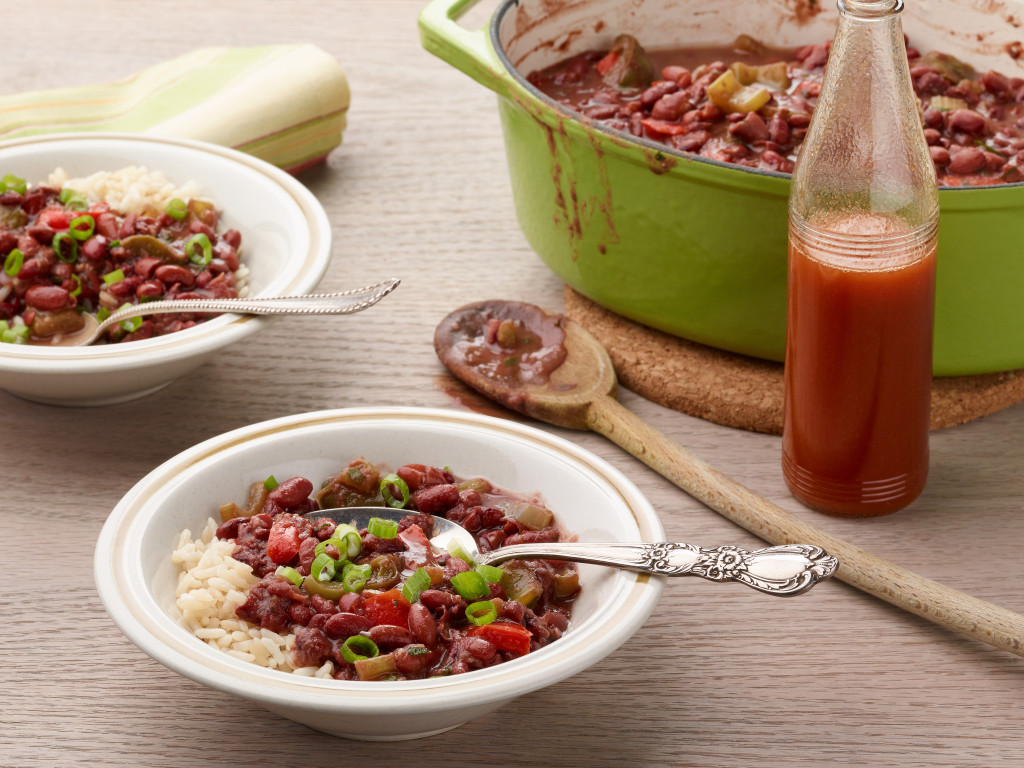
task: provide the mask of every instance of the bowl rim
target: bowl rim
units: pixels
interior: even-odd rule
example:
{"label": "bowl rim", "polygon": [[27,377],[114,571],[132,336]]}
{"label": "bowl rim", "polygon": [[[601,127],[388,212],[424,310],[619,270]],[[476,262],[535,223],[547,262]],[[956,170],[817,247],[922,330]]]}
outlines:
{"label": "bowl rim", "polygon": [[[3,345],[0,349],[0,371],[27,373],[66,373],[78,375],[138,366],[150,361],[170,361],[197,356],[220,348],[256,332],[269,319],[253,316],[224,314],[197,326],[170,334],[130,343],[79,347],[53,347],[29,345]],[[0,142],[0,155],[6,150],[65,142],[92,144],[105,147],[111,144],[142,145],[158,145],[171,148],[175,152],[215,156],[262,175],[272,184],[282,189],[294,202],[309,232],[310,243],[300,265],[281,289],[281,295],[308,292],[321,281],[329,266],[331,255],[331,227],[324,208],[311,191],[290,174],[263,160],[235,149],[203,141],[165,136],[119,132],[61,132],[11,139]],[[73,362],[74,369],[65,368]]]}
{"label": "bowl rim", "polygon": [[[491,16],[489,34],[490,45],[506,72],[520,88],[536,101],[553,110],[558,116],[578,125],[585,135],[595,131],[609,137],[611,145],[624,152],[635,146],[657,158],[661,155],[667,155],[672,158],[715,168],[735,174],[758,177],[765,183],[770,183],[768,179],[789,182],[793,174],[733,164],[677,149],[669,145],[653,141],[645,136],[637,137],[625,131],[609,127],[570,108],[546,95],[528,81],[511,61],[500,39],[500,27],[505,16],[513,7],[518,8],[521,0],[502,0]],[[1024,181],[1019,182],[972,186],[938,186],[940,193],[962,193],[970,191],[1003,189],[1008,188],[1024,188]],[[543,120],[543,114],[533,114],[536,119]]]}
{"label": "bowl rim", "polygon": [[600,458],[569,441],[528,425],[488,416],[445,409],[405,407],[361,407],[318,411],[277,418],[245,426],[206,440],[169,459],[142,478],[114,507],[102,529],[95,548],[94,573],[97,590],[105,609],[127,637],[152,658],[189,679],[250,700],[277,706],[303,707],[323,712],[380,715],[452,710],[504,701],[565,679],[610,654],[636,632],[653,611],[665,584],[665,577],[618,570],[611,601],[616,610],[591,617],[583,627],[533,655],[465,675],[414,681],[379,682],[341,681],[291,675],[236,659],[197,639],[163,610],[152,594],[130,579],[131,544],[137,544],[158,505],[152,498],[193,467],[268,436],[333,425],[393,421],[415,424],[456,426],[518,442],[582,467],[619,498],[636,523],[640,541],[664,540],[664,528],[650,503],[625,475]]}

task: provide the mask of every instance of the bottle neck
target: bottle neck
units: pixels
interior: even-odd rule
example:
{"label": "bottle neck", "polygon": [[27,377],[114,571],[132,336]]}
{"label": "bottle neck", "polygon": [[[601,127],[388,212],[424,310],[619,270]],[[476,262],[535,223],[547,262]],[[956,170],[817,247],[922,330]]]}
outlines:
{"label": "bottle neck", "polygon": [[895,16],[902,12],[904,6],[902,0],[838,0],[838,8],[841,15],[858,19],[877,19]]}

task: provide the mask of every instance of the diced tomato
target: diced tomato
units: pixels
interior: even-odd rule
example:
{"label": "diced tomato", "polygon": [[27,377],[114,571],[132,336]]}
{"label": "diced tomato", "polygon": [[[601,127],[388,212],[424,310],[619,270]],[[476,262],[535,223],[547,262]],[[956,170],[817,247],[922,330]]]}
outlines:
{"label": "diced tomato", "polygon": [[53,230],[67,230],[70,224],[70,214],[66,211],[62,209],[48,208],[39,213],[38,224],[48,227]]}
{"label": "diced tomato", "polygon": [[600,74],[603,75],[615,64],[619,57],[619,53],[616,51],[611,51],[596,63],[595,67]]}
{"label": "diced tomato", "polygon": [[644,118],[641,122],[644,127],[653,132],[664,135],[678,135],[686,132],[687,127],[676,123],[671,123],[651,118]]}
{"label": "diced tomato", "polygon": [[414,570],[420,567],[434,564],[435,560],[431,551],[429,540],[419,525],[414,524],[398,533],[398,537],[405,543],[408,548],[406,552],[401,553],[407,568]]}
{"label": "diced tomato", "polygon": [[398,587],[387,592],[363,598],[363,613],[375,625],[391,625],[403,627],[407,627],[411,604]]}
{"label": "diced tomato", "polygon": [[530,652],[532,633],[521,625],[508,622],[498,622],[487,625],[474,627],[466,634],[472,636],[478,636],[482,637],[500,650],[524,655]]}
{"label": "diced tomato", "polygon": [[272,561],[278,564],[287,564],[298,554],[300,547],[299,530],[294,526],[275,523],[270,530],[267,545],[267,554]]}

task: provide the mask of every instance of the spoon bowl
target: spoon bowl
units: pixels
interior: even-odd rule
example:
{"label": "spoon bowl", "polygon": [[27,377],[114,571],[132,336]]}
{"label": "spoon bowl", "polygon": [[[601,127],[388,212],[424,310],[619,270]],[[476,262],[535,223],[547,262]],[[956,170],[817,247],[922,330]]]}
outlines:
{"label": "spoon bowl", "polygon": [[[737,581],[763,593],[779,596],[794,596],[808,590],[818,582],[831,576],[839,566],[837,560],[816,546],[795,544],[748,551],[731,546],[706,549],[691,544],[668,542],[634,544],[559,542],[508,545],[485,553],[480,551],[472,534],[460,525],[443,517],[429,515],[433,528],[426,532],[434,555],[447,552],[472,561],[470,565],[495,565],[513,559],[542,559],[581,562],[667,576],[697,576],[714,582]],[[347,523],[361,531],[368,528],[372,518],[398,523],[413,513],[409,510],[386,507],[351,507],[310,511],[303,516],[311,520],[328,519],[336,523]]]}

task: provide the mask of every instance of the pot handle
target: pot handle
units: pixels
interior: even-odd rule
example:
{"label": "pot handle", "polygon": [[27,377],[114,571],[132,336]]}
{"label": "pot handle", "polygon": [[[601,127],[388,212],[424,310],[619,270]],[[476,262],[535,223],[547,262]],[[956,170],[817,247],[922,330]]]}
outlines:
{"label": "pot handle", "polygon": [[433,0],[421,13],[418,20],[421,42],[424,49],[445,61],[500,95],[507,95],[512,80],[490,44],[487,26],[477,30],[470,30],[458,24],[458,19],[481,0]]}

